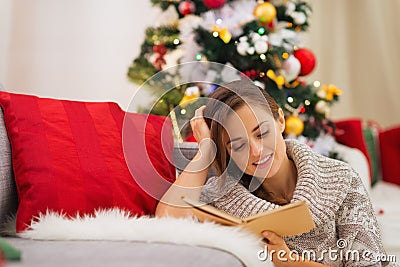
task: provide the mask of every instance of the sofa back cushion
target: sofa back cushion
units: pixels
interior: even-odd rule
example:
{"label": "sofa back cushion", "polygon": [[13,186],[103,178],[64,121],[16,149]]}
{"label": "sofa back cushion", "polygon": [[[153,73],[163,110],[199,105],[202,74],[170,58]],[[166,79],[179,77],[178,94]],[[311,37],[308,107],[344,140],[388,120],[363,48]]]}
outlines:
{"label": "sofa back cushion", "polygon": [[11,157],[11,149],[4,122],[3,117],[3,111],[0,107],[0,223],[2,223],[6,220],[8,216],[13,214],[16,210],[17,206],[17,194],[13,175]]}
{"label": "sofa back cushion", "polygon": [[[0,105],[4,111],[4,119],[12,150],[12,161],[19,200],[17,215],[17,232],[25,230],[36,216],[49,210],[61,212],[71,216],[92,213],[96,210],[116,207],[130,211],[134,215],[154,214],[158,199],[175,179],[175,168],[171,162],[173,147],[172,133],[168,118],[142,114],[126,113],[117,104],[109,102],[84,102],[52,99],[4,92],[0,92]],[[155,188],[157,195],[147,193],[146,188]],[[166,131],[161,131],[163,127],[167,127]],[[123,137],[126,145],[122,143]]]}

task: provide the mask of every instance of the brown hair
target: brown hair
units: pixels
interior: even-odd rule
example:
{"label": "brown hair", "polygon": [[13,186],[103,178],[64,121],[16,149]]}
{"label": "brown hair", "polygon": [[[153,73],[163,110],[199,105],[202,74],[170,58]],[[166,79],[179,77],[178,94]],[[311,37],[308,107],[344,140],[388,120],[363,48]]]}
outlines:
{"label": "brown hair", "polygon": [[[217,147],[216,157],[213,163],[218,175],[224,180],[225,176],[229,174],[240,181],[248,189],[252,176],[244,173],[231,161],[229,155],[225,146],[225,142],[224,138],[226,131],[223,125],[229,113],[238,109],[246,104],[265,108],[266,111],[270,111],[276,121],[279,117],[279,106],[275,100],[263,89],[257,86],[248,79],[242,79],[224,85],[219,87],[211,94],[204,110],[204,117],[211,132],[211,138],[215,143]],[[254,193],[268,200],[281,203],[278,199],[272,200],[270,195],[259,187]]]}

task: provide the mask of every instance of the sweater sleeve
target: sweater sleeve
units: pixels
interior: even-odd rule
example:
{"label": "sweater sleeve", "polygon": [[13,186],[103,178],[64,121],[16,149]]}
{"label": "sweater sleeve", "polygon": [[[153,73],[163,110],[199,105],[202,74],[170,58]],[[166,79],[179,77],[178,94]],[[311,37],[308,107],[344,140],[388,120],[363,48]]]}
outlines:
{"label": "sweater sleeve", "polygon": [[380,236],[380,230],[370,200],[358,174],[353,171],[351,183],[348,188],[348,192],[344,200],[337,213],[336,223],[338,232],[338,240],[337,245],[339,249],[342,249],[344,257],[344,266],[399,266],[394,263],[380,260],[383,256],[387,258]]}
{"label": "sweater sleeve", "polygon": [[280,206],[257,197],[247,190],[244,186],[237,182],[230,182],[226,183],[223,189],[218,189],[218,177],[211,177],[204,187],[201,195],[200,200],[204,202],[209,203],[213,206],[230,214],[241,218],[245,218],[252,215],[277,208]]}

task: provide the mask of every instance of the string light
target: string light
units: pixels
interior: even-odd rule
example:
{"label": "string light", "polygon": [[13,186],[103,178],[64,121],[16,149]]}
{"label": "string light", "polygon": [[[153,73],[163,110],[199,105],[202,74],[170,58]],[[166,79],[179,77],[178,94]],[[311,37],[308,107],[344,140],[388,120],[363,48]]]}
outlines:
{"label": "string light", "polygon": [[293,103],[294,100],[293,97],[288,97],[287,100],[288,103]]}
{"label": "string light", "polygon": [[177,45],[180,43],[179,39],[174,39],[173,42],[176,46]]}
{"label": "string light", "polygon": [[265,61],[266,59],[266,58],[265,54],[261,54],[260,57],[261,60]]}
{"label": "string light", "polygon": [[261,27],[258,29],[258,34],[261,35],[263,35],[265,32],[265,28]]}
{"label": "string light", "polygon": [[196,59],[196,60],[200,61],[202,59],[202,55],[198,53],[197,53],[195,57]]}
{"label": "string light", "polygon": [[216,24],[219,25],[222,23],[222,19],[220,18],[219,17],[216,21]]}
{"label": "string light", "polygon": [[181,109],[180,113],[183,115],[187,114],[186,113],[186,109]]}
{"label": "string light", "polygon": [[307,100],[304,101],[305,105],[308,106],[312,103],[307,99]]}
{"label": "string light", "polygon": [[314,81],[313,85],[315,86],[313,87],[320,87],[320,85],[321,85],[319,81]]}
{"label": "string light", "polygon": [[285,51],[282,55],[283,60],[284,59],[287,59],[289,56],[290,55],[286,52]]}
{"label": "string light", "polygon": [[211,34],[215,37],[218,37],[219,35],[219,33],[215,31]]}

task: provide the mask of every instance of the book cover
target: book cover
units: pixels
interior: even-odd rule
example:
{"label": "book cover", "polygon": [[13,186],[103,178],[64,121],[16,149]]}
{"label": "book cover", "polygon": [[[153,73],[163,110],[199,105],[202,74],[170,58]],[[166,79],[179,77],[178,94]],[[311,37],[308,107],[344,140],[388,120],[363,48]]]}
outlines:
{"label": "book cover", "polygon": [[207,204],[183,197],[182,199],[189,205],[191,206],[193,212],[200,221],[211,221],[225,225],[242,227],[256,235],[261,235],[262,231],[267,230],[272,231],[281,236],[287,236],[298,235],[312,230],[315,226],[309,209],[305,201],[294,202],[281,207],[245,218],[238,218]]}

